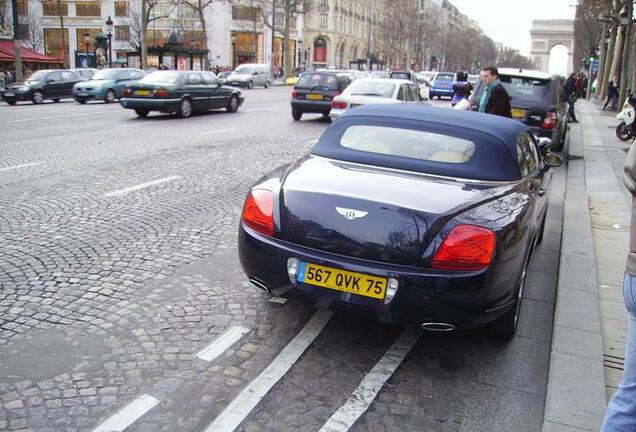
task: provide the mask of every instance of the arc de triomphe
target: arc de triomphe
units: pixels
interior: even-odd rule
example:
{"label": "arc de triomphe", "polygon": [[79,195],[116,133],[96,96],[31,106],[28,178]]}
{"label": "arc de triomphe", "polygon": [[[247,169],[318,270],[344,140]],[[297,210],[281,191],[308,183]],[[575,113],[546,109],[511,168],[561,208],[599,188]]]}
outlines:
{"label": "arc de triomphe", "polygon": [[534,20],[530,31],[532,43],[530,57],[534,62],[538,70],[548,72],[550,52],[553,47],[557,45],[563,45],[568,51],[568,72],[572,72],[574,68],[573,56],[574,48],[574,20]]}

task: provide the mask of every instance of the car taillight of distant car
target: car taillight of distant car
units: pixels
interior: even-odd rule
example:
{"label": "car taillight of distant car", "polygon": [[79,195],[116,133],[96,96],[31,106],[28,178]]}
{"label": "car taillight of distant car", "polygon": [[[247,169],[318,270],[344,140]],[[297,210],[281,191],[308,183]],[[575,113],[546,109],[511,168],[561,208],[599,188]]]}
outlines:
{"label": "car taillight of distant car", "polygon": [[170,95],[170,91],[168,89],[162,88],[158,88],[160,89],[155,89],[153,92],[155,96],[162,97],[166,97]]}
{"label": "car taillight of distant car", "polygon": [[332,100],[331,107],[333,109],[346,109],[347,107],[347,103],[343,101],[338,101],[334,100],[333,102]]}
{"label": "car taillight of distant car", "polygon": [[132,94],[132,89],[128,88],[125,88],[123,94],[125,96],[131,96]]}

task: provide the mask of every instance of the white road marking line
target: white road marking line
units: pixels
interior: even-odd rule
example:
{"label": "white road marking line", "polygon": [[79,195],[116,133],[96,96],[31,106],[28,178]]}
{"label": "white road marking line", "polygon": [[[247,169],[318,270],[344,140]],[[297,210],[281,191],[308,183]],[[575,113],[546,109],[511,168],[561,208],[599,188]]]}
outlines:
{"label": "white road marking line", "polygon": [[247,328],[239,326],[232,326],[215,340],[205,348],[195,355],[197,357],[206,361],[211,362],[219,356],[226,350],[241,339],[246,334],[250,332],[251,330]]}
{"label": "white road marking line", "polygon": [[[34,121],[47,120],[63,118],[72,117],[92,115],[96,112],[87,112],[85,113],[81,113],[62,115],[42,117],[32,118],[21,119],[5,121],[2,123],[8,124]],[[110,110],[106,111],[101,112],[109,112],[120,111],[118,110]]]}
{"label": "white road marking line", "polygon": [[159,403],[159,400],[149,395],[145,394],[133,401],[93,430],[92,432],[121,432],[153,408]]}
{"label": "white road marking line", "polygon": [[319,140],[318,139],[315,139],[307,141],[306,142],[305,144],[314,144],[318,143]]}
{"label": "white road marking line", "polygon": [[393,374],[408,353],[415,345],[421,336],[421,332],[416,330],[406,330],[401,335],[364,378],[354,392],[348,399],[329,419],[318,432],[344,432],[348,431],[369,407],[385,383]]}
{"label": "white road marking line", "polygon": [[265,107],[256,107],[251,109],[249,108],[246,110],[241,111],[245,113],[253,112],[266,111],[278,108],[279,107],[271,106],[267,106]]}
{"label": "white road marking line", "polygon": [[32,162],[34,163],[29,163],[18,165],[11,166],[2,168],[0,168],[0,172],[3,171],[7,171],[20,168],[38,165],[42,163],[43,162]]}
{"label": "white road marking line", "polygon": [[159,184],[176,180],[181,178],[181,176],[171,176],[163,178],[143,183],[130,187],[122,189],[109,192],[103,195],[109,197],[118,196],[122,196],[134,191]]}
{"label": "white road marking line", "polygon": [[230,132],[236,130],[236,128],[228,128],[224,129],[221,129],[207,132],[200,134],[203,136],[217,134],[221,133]]}
{"label": "white road marking line", "polygon": [[330,311],[318,310],[301,331],[251,383],[233,400],[205,430],[205,432],[232,432],[237,428],[275,384],[282,378],[320,333],[334,314]]}

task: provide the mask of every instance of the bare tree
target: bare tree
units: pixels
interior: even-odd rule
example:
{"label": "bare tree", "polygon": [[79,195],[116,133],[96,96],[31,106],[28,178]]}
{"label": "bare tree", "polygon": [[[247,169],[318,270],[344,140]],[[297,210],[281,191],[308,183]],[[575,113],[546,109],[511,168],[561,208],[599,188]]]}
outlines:
{"label": "bare tree", "polygon": [[[178,4],[186,7],[193,11],[198,17],[203,40],[203,48],[208,51],[207,23],[206,21],[205,14],[206,10],[210,7],[216,2],[220,1],[222,0],[177,0]],[[204,69],[207,70],[209,69],[209,60],[207,55],[205,61]]]}
{"label": "bare tree", "polygon": [[[169,18],[174,10],[177,6],[179,0],[141,0],[141,10],[138,12],[132,12],[133,20],[132,28],[138,27],[138,32],[134,39],[138,39],[141,57],[141,68],[147,67],[147,36],[149,25],[154,22],[161,19]],[[169,6],[168,9],[164,9],[162,13],[155,13],[161,4],[165,4]],[[137,21],[138,25],[133,23]]]}
{"label": "bare tree", "polygon": [[605,12],[606,6],[604,1],[594,0],[580,0],[577,5],[574,26],[574,50],[575,68],[585,58],[592,54],[596,53],[602,38],[604,38],[603,27],[603,22],[600,20]]}
{"label": "bare tree", "polygon": [[34,11],[29,10],[29,14],[27,18],[28,31],[22,35],[24,44],[29,48],[35,51],[41,51],[44,47],[44,40],[42,30],[42,20],[37,16],[32,12]]}

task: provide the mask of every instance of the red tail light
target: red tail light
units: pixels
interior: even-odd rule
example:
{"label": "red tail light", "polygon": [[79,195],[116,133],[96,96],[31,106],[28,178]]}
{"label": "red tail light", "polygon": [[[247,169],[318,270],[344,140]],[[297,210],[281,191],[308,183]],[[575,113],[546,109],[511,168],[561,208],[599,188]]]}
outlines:
{"label": "red tail light", "polygon": [[162,97],[166,97],[170,95],[170,91],[168,89],[164,88],[158,88],[160,89],[156,89],[152,92],[157,96]]}
{"label": "red tail light", "polygon": [[298,98],[298,94],[297,91],[293,90],[292,93],[292,99],[296,99]]}
{"label": "red tail light", "polygon": [[347,103],[342,101],[332,101],[331,106],[331,108],[336,109],[346,109],[347,107]]}
{"label": "red tail light", "polygon": [[123,94],[125,96],[131,96],[132,94],[132,89],[128,88],[125,88]]}
{"label": "red tail light", "polygon": [[461,270],[466,271],[483,269],[491,264],[494,252],[495,244],[495,236],[494,232],[488,229],[471,225],[457,225],[450,233],[436,252],[432,261],[432,268],[442,270]]}
{"label": "red tail light", "polygon": [[555,112],[548,112],[541,126],[542,129],[554,129],[557,123],[557,117]]}
{"label": "red tail light", "polygon": [[242,216],[243,222],[249,227],[260,233],[264,234],[270,237],[274,235],[273,204],[274,197],[272,191],[261,189],[253,189],[248,195],[245,201]]}

